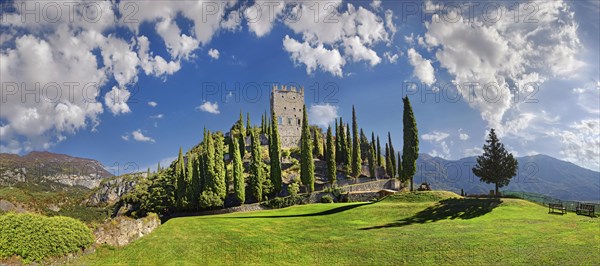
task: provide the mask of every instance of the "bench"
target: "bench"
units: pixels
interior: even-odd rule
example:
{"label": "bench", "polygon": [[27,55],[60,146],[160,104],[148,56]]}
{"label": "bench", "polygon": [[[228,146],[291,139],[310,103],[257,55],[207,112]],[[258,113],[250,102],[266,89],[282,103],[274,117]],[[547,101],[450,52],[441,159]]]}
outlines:
{"label": "bench", "polygon": [[576,213],[579,214],[586,214],[591,217],[595,216],[594,215],[595,208],[594,204],[578,203],[578,205],[576,209]]}
{"label": "bench", "polygon": [[553,213],[555,210],[559,210],[561,214],[566,214],[566,209],[563,205],[562,203],[549,203],[549,213]]}

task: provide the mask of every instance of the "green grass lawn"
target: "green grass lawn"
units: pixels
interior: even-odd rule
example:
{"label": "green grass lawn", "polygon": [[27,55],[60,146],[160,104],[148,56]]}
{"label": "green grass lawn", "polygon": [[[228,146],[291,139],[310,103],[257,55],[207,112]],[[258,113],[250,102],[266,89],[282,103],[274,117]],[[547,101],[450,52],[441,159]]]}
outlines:
{"label": "green grass lawn", "polygon": [[423,192],[394,195],[376,203],[313,204],[266,211],[209,216],[178,218],[170,220],[154,232],[123,248],[101,247],[93,254],[80,258],[75,264],[100,265],[195,265],[300,264],[304,265],[315,264],[373,265],[400,264],[504,265],[508,264],[599,265],[600,258],[600,219],[571,214],[561,215],[547,214],[547,208],[526,201],[515,199],[503,199],[499,202],[487,199],[464,199],[448,192]]}

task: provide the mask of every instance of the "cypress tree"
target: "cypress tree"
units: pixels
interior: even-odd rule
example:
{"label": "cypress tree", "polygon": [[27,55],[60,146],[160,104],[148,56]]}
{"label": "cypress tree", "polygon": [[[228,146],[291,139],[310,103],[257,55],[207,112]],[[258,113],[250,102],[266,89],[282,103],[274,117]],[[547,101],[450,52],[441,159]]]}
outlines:
{"label": "cypress tree", "polygon": [[355,179],[360,176],[362,164],[361,155],[360,139],[358,129],[356,114],[354,106],[353,105],[352,112],[352,130],[353,136],[352,149],[351,166],[352,175]]}
{"label": "cypress tree", "polygon": [[303,117],[301,141],[301,163],[300,161],[301,169],[301,180],[303,184],[306,188],[308,193],[314,191],[314,163],[312,153],[312,146],[310,129],[308,123],[308,119],[306,111],[306,107],[304,104],[303,111]]}
{"label": "cypress tree", "polygon": [[369,145],[368,159],[369,169],[369,173],[371,178],[376,178],[376,173],[374,153],[375,153],[372,145]]}
{"label": "cypress tree", "polygon": [[311,127],[314,134],[313,143],[313,156],[317,158],[322,158],[323,156],[323,144],[322,139],[323,139],[321,131],[319,127],[315,126]]}
{"label": "cypress tree", "polygon": [[342,149],[340,143],[341,143],[340,138],[341,138],[339,128],[338,121],[336,117],[335,122],[335,158],[336,164],[340,164],[342,161],[342,156],[341,158],[342,153]]}
{"label": "cypress tree", "polygon": [[186,208],[192,208],[195,206],[194,205],[191,201],[193,198],[194,191],[194,187],[192,185],[192,181],[194,173],[194,167],[195,155],[190,152],[188,152],[186,158],[187,156],[186,176],[185,180],[186,188],[185,205],[187,205]]}
{"label": "cypress tree", "polygon": [[381,167],[383,166],[382,158],[381,147],[380,143],[379,136],[377,136],[377,146],[376,150],[377,158],[377,165]]}
{"label": "cypress tree", "polygon": [[378,161],[377,156],[378,158],[377,151],[376,142],[374,134],[374,132],[372,132],[371,145],[371,152],[372,150],[375,165],[378,165]]}
{"label": "cypress tree", "polygon": [[212,132],[208,131],[205,141],[206,151],[204,161],[205,159],[205,173],[206,191],[210,191],[218,195],[219,191],[217,176],[215,171],[216,167],[215,166],[215,146],[213,142],[213,138],[211,133]]}
{"label": "cypress tree", "polygon": [[346,158],[345,163],[346,161],[345,168],[348,175],[352,175],[352,148],[353,143],[352,140],[349,123],[347,123],[345,128],[346,136],[345,140],[346,142],[346,155],[345,153]]}
{"label": "cypress tree", "polygon": [[397,166],[396,170],[398,174],[398,177],[401,181],[402,179],[402,161],[400,153],[401,152],[397,152]]}
{"label": "cypress tree", "polygon": [[238,122],[239,133],[238,138],[238,144],[240,152],[241,157],[243,160],[245,153],[245,143],[246,129],[244,128],[243,117],[241,110]]}
{"label": "cypress tree", "polygon": [[272,112],[272,116],[271,131],[269,140],[270,147],[270,151],[269,155],[270,159],[270,179],[273,186],[273,192],[276,196],[280,193],[282,186],[281,157],[281,148],[279,135],[278,130],[278,125],[276,122],[275,112]]}
{"label": "cypress tree", "polygon": [[391,155],[389,147],[389,144],[386,143],[385,157],[386,161],[386,171],[387,175],[391,178],[393,178],[392,162],[390,157],[394,155]]}
{"label": "cypress tree", "polygon": [[156,170],[157,173],[161,171],[160,161],[159,163],[158,161],[157,168],[157,172]]}
{"label": "cypress tree", "polygon": [[390,151],[391,167],[391,173],[392,173],[391,177],[393,178],[395,177],[397,173],[396,168],[396,153],[392,143],[391,134],[392,133],[388,132],[388,139]]}
{"label": "cypress tree", "polygon": [[254,129],[249,130],[251,138],[251,154],[250,177],[249,183],[252,194],[259,203],[262,199],[262,185],[264,178],[263,174],[262,161],[261,146],[257,131]]}
{"label": "cypress tree", "polygon": [[176,180],[176,204],[178,208],[182,208],[184,204],[185,190],[185,168],[184,159],[182,153],[182,149],[181,146],[179,152],[178,156],[178,160],[176,164],[176,174],[175,172]]}
{"label": "cypress tree", "polygon": [[249,112],[247,112],[246,119],[246,130],[247,128],[246,132],[247,136],[249,136],[253,133],[248,131],[251,131],[249,130],[253,128],[250,121],[250,116]]}
{"label": "cypress tree", "polygon": [[233,175],[234,189],[235,195],[241,206],[245,200],[245,183],[243,169],[243,165],[239,147],[238,146],[238,142],[233,142],[234,149],[233,156]]}
{"label": "cypress tree", "polygon": [[370,145],[369,141],[362,128],[360,130],[360,141],[361,159],[364,163],[364,161],[368,161],[368,153],[372,150],[370,149],[371,143]]}
{"label": "cypress tree", "polygon": [[192,208],[197,209],[199,204],[198,199],[199,201],[199,195],[201,194],[200,173],[200,156],[195,155],[193,161],[193,166],[191,181],[191,187],[190,204]]}
{"label": "cypress tree", "polygon": [[[346,164],[346,156],[347,152],[346,139],[346,134],[344,128],[343,120],[340,116],[339,133],[338,131],[340,139],[339,141],[340,149],[340,161],[339,163],[345,166]],[[344,170],[345,172],[345,167]]]}
{"label": "cypress tree", "polygon": [[263,113],[261,116],[261,133],[265,133],[266,132],[265,127],[265,116]]}
{"label": "cypress tree", "polygon": [[223,199],[226,197],[227,192],[225,170],[223,138],[222,134],[219,132],[214,134],[214,147],[215,152],[214,157],[214,164],[215,182],[216,194]]}
{"label": "cypress tree", "polygon": [[413,177],[416,171],[416,161],[418,157],[419,148],[418,145],[418,131],[415,117],[409,100],[407,96],[403,98],[404,107],[403,118],[403,138],[404,142],[402,158],[402,165],[404,180],[410,179],[410,188],[412,192],[414,186]]}
{"label": "cypress tree", "polygon": [[329,183],[333,185],[336,181],[336,170],[335,153],[335,149],[334,142],[332,134],[331,126],[329,126],[327,132],[326,141],[327,139],[326,148],[326,162],[327,164],[326,179]]}

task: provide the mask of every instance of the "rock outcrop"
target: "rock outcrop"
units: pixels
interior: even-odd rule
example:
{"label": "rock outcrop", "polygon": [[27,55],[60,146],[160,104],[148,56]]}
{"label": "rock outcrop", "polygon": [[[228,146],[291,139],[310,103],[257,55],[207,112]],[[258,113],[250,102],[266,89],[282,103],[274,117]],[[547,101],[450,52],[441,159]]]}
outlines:
{"label": "rock outcrop", "polygon": [[109,220],[97,228],[94,233],[96,240],[96,244],[100,245],[105,244],[113,246],[124,246],[141,237],[150,233],[161,225],[160,218],[155,214],[150,214],[146,217],[138,219],[133,219],[128,217],[122,216]]}
{"label": "rock outcrop", "polygon": [[136,185],[141,179],[145,178],[145,175],[140,173],[141,174],[134,174],[124,175],[116,177],[111,178],[103,181],[98,187],[91,195],[87,204],[91,206],[101,206],[112,205],[119,201],[121,198],[123,196],[134,189]]}

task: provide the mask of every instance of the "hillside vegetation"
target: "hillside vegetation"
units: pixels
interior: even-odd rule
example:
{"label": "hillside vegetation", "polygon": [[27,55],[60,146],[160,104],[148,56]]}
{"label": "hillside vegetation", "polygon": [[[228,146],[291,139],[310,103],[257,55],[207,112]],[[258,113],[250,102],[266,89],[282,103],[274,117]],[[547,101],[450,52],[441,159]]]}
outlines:
{"label": "hillside vegetation", "polygon": [[313,204],[266,211],[171,219],[151,234],[121,249],[100,248],[96,253],[78,260],[75,264],[106,265],[185,265],[261,264],[343,264],[347,265],[424,264],[545,264],[596,264],[600,262],[600,219],[568,214],[563,216],[548,214],[545,207],[518,199],[476,199],[462,198],[452,193],[435,191],[398,194],[376,203]]}

